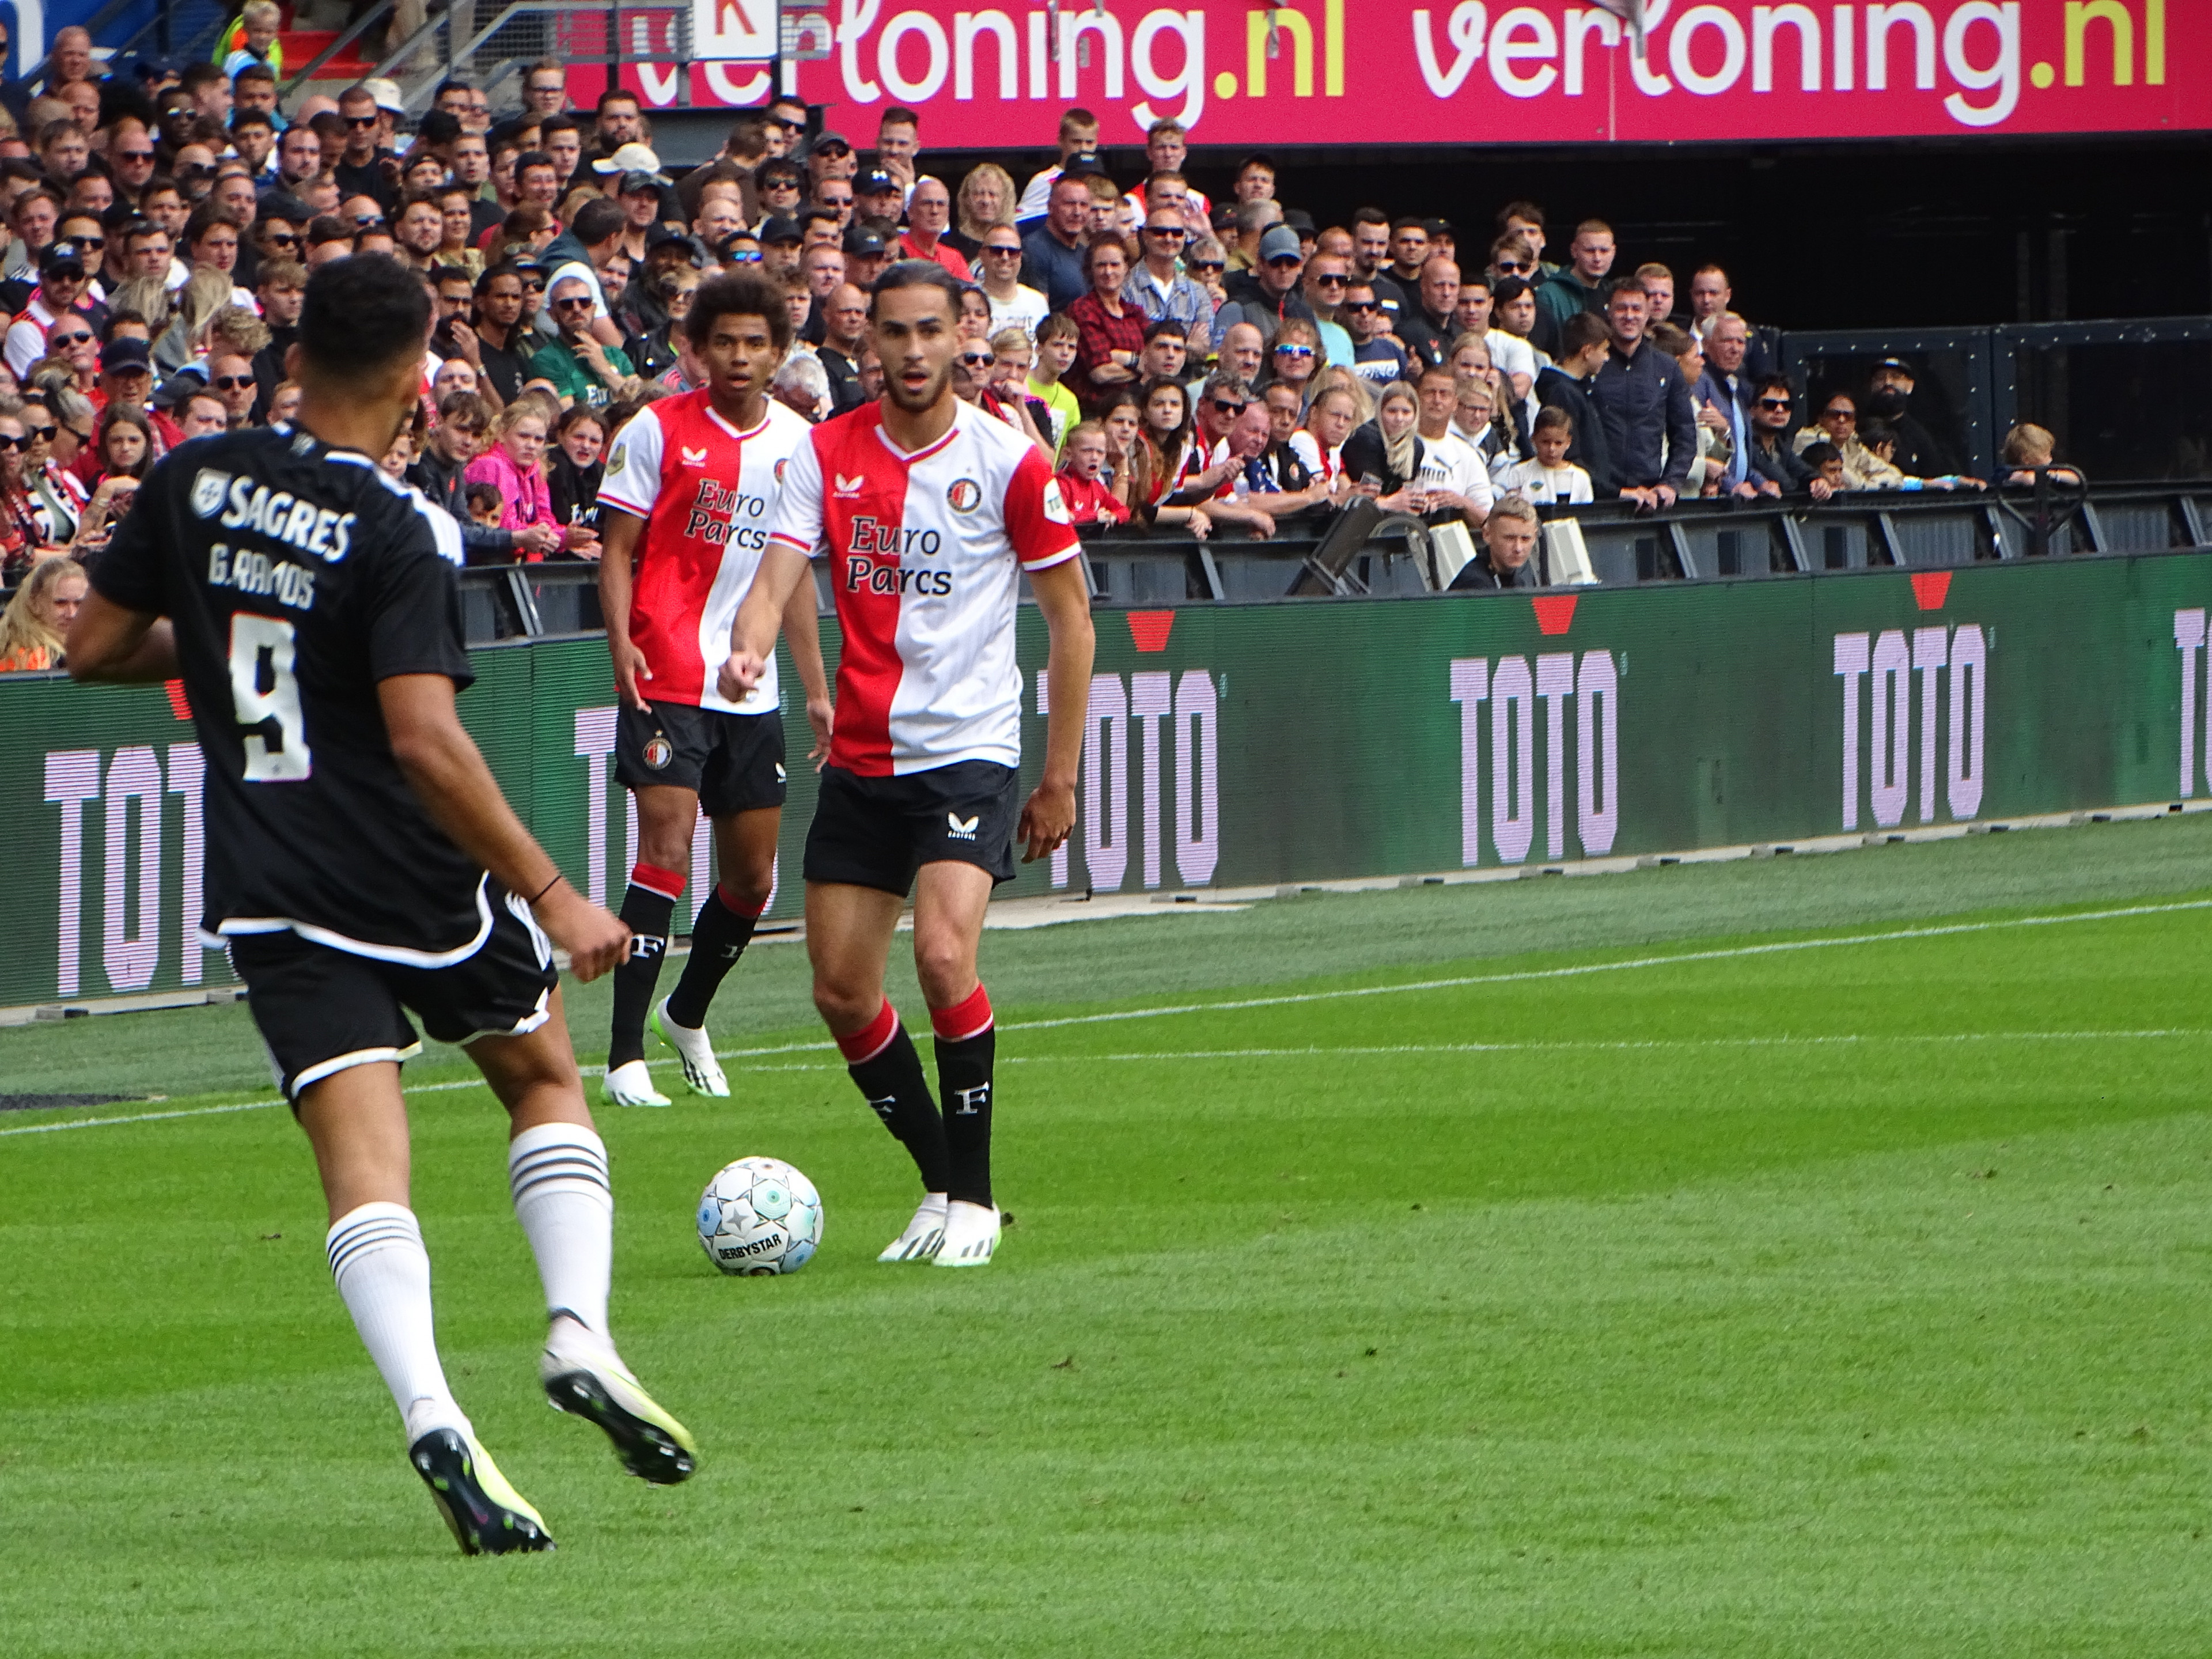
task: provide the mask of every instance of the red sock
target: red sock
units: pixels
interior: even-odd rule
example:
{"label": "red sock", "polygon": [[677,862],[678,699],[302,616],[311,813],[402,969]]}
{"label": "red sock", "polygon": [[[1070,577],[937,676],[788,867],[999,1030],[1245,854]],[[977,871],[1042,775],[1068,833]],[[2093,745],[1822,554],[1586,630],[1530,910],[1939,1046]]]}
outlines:
{"label": "red sock", "polygon": [[872,1059],[887,1047],[901,1027],[896,1010],[886,996],[877,1018],[859,1032],[836,1039],[848,1065],[860,1065]]}
{"label": "red sock", "polygon": [[946,1042],[963,1042],[972,1038],[992,1028],[994,1017],[985,989],[980,982],[970,996],[951,1007],[930,1011],[934,1035]]}

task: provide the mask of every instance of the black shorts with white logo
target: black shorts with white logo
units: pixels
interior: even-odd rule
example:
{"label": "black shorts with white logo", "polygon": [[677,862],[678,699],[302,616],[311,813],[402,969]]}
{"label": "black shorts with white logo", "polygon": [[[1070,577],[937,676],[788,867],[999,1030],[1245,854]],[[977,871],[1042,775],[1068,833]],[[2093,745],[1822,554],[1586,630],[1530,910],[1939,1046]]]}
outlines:
{"label": "black shorts with white logo", "polygon": [[1019,776],[1017,769],[986,761],[968,761],[900,776],[862,776],[831,765],[821,772],[818,803],[805,846],[805,880],[867,886],[907,896],[921,864],[957,860],[987,870],[997,883],[1012,878],[1015,865],[1012,841],[1019,809]]}
{"label": "black shorts with white logo", "polygon": [[670,785],[693,790],[708,817],[718,818],[758,808],[781,808],[786,799],[785,741],[781,714],[775,709],[761,714],[738,714],[679,703],[654,702],[643,712],[623,705],[617,714],[616,777],[627,788]]}
{"label": "black shorts with white logo", "polygon": [[523,1035],[546,1023],[550,993],[558,982],[550,943],[524,902],[487,878],[484,891],[493,921],[477,951],[449,967],[425,968],[356,954],[286,931],[234,936],[228,940],[231,960],[246,986],[250,1009],[264,1041],[279,1086],[294,1103],[307,1086],[352,1066],[411,1057],[420,1043],[405,1011],[412,1010],[434,1040],[457,1044],[486,1035]]}

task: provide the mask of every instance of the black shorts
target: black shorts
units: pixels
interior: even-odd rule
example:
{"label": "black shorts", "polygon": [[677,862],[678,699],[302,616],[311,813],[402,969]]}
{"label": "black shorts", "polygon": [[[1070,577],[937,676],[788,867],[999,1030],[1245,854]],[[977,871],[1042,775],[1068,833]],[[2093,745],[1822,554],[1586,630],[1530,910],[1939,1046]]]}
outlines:
{"label": "black shorts", "polygon": [[671,702],[652,702],[645,712],[622,706],[617,717],[616,777],[629,789],[665,784],[693,790],[708,817],[720,818],[753,809],[781,807],[786,799],[785,740],[781,711],[747,715]]}
{"label": "black shorts", "polygon": [[279,1087],[295,1105],[301,1090],[350,1066],[412,1057],[420,1043],[404,1010],[412,1009],[433,1039],[463,1044],[479,1036],[526,1034],[547,1021],[550,993],[558,982],[550,944],[524,902],[487,879],[492,923],[488,937],[472,956],[448,967],[427,969],[392,963],[324,945],[289,931],[234,936],[229,941],[231,960],[247,988],[250,1009],[264,1042]]}
{"label": "black shorts", "polygon": [[833,766],[822,769],[817,805],[806,843],[803,872],[805,881],[863,885],[907,896],[921,864],[950,860],[970,864],[988,871],[997,883],[1012,878],[1015,865],[1012,840],[1020,806],[1017,769],[985,761],[969,761],[901,776],[862,776]]}

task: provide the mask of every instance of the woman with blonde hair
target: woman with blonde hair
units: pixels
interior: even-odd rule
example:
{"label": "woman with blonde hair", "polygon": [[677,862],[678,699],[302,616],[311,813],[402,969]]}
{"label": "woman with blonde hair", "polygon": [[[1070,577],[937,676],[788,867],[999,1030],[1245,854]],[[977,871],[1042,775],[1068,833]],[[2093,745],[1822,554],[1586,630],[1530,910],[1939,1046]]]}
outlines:
{"label": "woman with blonde hair", "polygon": [[1378,396],[1375,419],[1352,432],[1341,446],[1342,468],[1351,479],[1351,488],[1383,498],[1385,506],[1418,480],[1425,448],[1417,432],[1419,398],[1413,386],[1401,380],[1389,383]]}
{"label": "woman with blonde hair", "polygon": [[88,583],[83,566],[70,557],[56,556],[33,566],[0,617],[0,673],[46,671],[62,666],[65,633],[87,595]]}
{"label": "woman with blonde hair", "polygon": [[1018,197],[1012,179],[1002,167],[988,161],[970,169],[963,179],[957,196],[955,228],[942,237],[975,266],[985,236],[994,227],[1012,226]]}
{"label": "woman with blonde hair", "polygon": [[207,266],[195,266],[188,281],[174,294],[172,319],[154,346],[153,356],[157,370],[164,374],[174,373],[203,355],[208,330],[216,314],[232,303],[233,286],[229,274]]}

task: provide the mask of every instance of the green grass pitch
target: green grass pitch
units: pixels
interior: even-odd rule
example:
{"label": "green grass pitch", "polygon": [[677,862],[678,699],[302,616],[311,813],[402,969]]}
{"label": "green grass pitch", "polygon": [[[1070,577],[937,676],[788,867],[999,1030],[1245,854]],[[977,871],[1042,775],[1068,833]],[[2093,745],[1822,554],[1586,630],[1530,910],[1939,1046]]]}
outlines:
{"label": "green grass pitch", "polygon": [[[672,1491],[626,1480],[596,1433],[546,1410],[533,1384],[538,1288],[505,1194],[501,1115],[477,1087],[416,1094],[416,1203],[432,1252],[447,1369],[483,1437],[561,1542],[550,1558],[462,1559],[402,1457],[398,1419],[330,1285],[307,1150],[280,1109],[200,1110],[269,1097],[244,1010],[194,1010],[0,1032],[6,1089],[161,1091],[177,1118],[29,1133],[88,1113],[9,1114],[0,1124],[0,1344],[9,1387],[0,1454],[0,1651],[10,1656],[2201,1656],[2212,1647],[2206,1358],[2211,1353],[2212,817],[1595,878],[1323,897],[988,937],[984,964],[1001,1017],[1000,1196],[1016,1218],[994,1267],[972,1275],[873,1264],[911,1204],[910,1174],[807,1022],[801,951],[757,948],[717,1006],[730,1066],[738,1100],[601,1115],[618,1193],[616,1330],[637,1370],[702,1439],[700,1474]],[[691,1206],[714,1168],[750,1152],[789,1158],[825,1195],[823,1253],[788,1280],[722,1279],[691,1236]],[[603,1047],[604,992],[570,987],[580,1050]],[[409,1068],[410,1088],[467,1075],[449,1052]]]}

